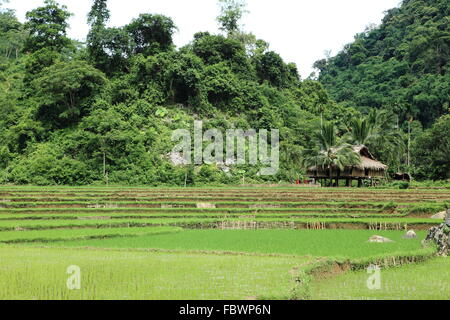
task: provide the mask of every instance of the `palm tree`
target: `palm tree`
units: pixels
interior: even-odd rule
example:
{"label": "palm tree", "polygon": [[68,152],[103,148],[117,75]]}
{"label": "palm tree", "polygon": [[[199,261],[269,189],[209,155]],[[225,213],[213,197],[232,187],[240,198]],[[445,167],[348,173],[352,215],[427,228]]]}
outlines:
{"label": "palm tree", "polygon": [[373,109],[367,116],[363,118],[353,119],[350,123],[348,130],[347,140],[356,145],[362,145],[366,146],[371,144],[375,144],[387,131],[391,131],[392,127],[393,120],[392,115],[385,110],[381,110]]}
{"label": "palm tree", "polygon": [[348,128],[348,133],[345,137],[346,141],[354,145],[359,145],[366,146],[388,163],[392,163],[396,162],[401,154],[405,152],[405,145],[402,132],[398,128],[397,122],[393,113],[386,110],[381,110],[373,109],[367,116],[361,119],[356,119],[352,120]]}
{"label": "palm tree", "polygon": [[361,159],[359,154],[355,152],[350,144],[345,143],[344,139],[339,139],[336,133],[336,129],[333,123],[324,123],[316,134],[315,138],[316,148],[303,150],[301,162],[304,168],[309,168],[314,166],[321,167],[329,172],[330,185],[331,187],[333,178],[332,174],[333,168],[338,168],[342,171],[344,171],[345,167],[361,164]]}
{"label": "palm tree", "polygon": [[361,119],[355,119],[351,121],[350,133],[347,137],[347,140],[351,142],[356,145],[366,145],[372,140],[376,139],[376,133],[373,123],[369,122],[369,118],[363,118]]}

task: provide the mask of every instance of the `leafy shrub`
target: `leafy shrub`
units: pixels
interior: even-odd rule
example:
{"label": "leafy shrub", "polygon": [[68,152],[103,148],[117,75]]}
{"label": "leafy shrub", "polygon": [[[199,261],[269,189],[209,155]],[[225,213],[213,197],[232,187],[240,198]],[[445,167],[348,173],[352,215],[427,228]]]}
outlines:
{"label": "leafy shrub", "polygon": [[395,188],[401,189],[405,190],[410,188],[410,184],[409,182],[401,181],[397,181],[393,183],[392,182],[392,186]]}
{"label": "leafy shrub", "polygon": [[29,155],[28,157],[24,157],[10,167],[6,179],[10,182],[21,184],[50,185],[76,185],[87,184],[92,181],[91,173],[86,164],[80,161],[58,153],[57,149],[53,146],[49,144],[43,144],[38,146],[37,150]]}

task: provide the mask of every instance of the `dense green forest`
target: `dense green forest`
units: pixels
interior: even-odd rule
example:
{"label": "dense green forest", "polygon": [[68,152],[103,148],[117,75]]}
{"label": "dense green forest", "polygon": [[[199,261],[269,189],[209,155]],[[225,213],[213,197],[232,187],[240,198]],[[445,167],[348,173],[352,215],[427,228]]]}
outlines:
{"label": "dense green forest", "polygon": [[450,78],[448,61],[450,54],[450,6],[447,0],[405,0],[401,7],[388,11],[381,26],[368,28],[365,32],[357,35],[354,42],[348,45],[336,57],[316,62],[315,67],[321,70],[320,79],[335,101],[360,109],[377,108],[386,108],[400,115],[402,121],[411,118],[417,120],[426,127],[430,127],[437,119],[449,111]]}
{"label": "dense green forest", "polygon": [[[388,12],[381,26],[366,31],[334,58],[319,61],[314,65],[321,71],[318,79],[301,79],[295,64],[285,62],[278,53],[271,51],[269,43],[241,30],[241,21],[245,12],[245,2],[236,0],[219,0],[220,14],[218,18],[221,34],[198,32],[187,46],[176,48],[172,40],[177,24],[169,17],[152,13],[141,14],[123,27],[108,27],[110,16],[106,0],[94,0],[87,20],[91,29],[84,44],[67,37],[69,11],[52,0],[46,0],[44,6],[27,12],[25,24],[20,23],[13,12],[0,0],[0,183],[35,184],[87,184],[118,183],[122,184],[173,185],[219,183],[262,182],[292,181],[303,177],[302,152],[316,147],[315,138],[322,122],[341,140],[369,146],[377,158],[390,165],[390,172],[411,172],[418,179],[450,179],[450,134],[448,57],[449,53],[449,3],[443,0],[410,0]],[[259,177],[255,166],[232,166],[229,170],[213,165],[191,166],[173,166],[169,156],[174,144],[171,140],[172,130],[193,127],[194,120],[203,120],[205,128],[280,129],[281,168],[275,176]]]}

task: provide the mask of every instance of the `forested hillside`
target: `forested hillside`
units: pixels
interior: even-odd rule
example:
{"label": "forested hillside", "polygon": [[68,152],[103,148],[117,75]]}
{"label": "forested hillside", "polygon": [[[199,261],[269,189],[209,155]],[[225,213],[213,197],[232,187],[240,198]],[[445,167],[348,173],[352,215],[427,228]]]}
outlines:
{"label": "forested hillside", "polygon": [[333,58],[317,61],[315,67],[321,71],[319,79],[336,101],[361,110],[372,108],[382,108],[394,111],[402,121],[413,118],[428,128],[441,116],[449,112],[450,75],[449,71],[450,39],[450,2],[446,0],[404,0],[400,7],[388,11],[380,26],[369,27],[366,31],[357,35],[354,42],[345,46],[344,50]]}
{"label": "forested hillside", "polygon": [[[419,150],[424,153],[424,145],[433,148],[441,137],[430,131],[423,132],[416,122],[410,135],[403,123],[409,113],[428,127],[440,116],[448,111],[448,4],[444,1],[408,1],[400,8],[390,12],[381,27],[359,36],[344,52],[320,65],[322,71],[320,81],[301,80],[295,64],[285,62],[265,41],[241,30],[240,21],[245,11],[243,1],[220,0],[222,10],[218,20],[222,34],[198,32],[189,44],[177,49],[172,39],[177,23],[168,17],[152,13],[143,13],[122,27],[108,27],[110,16],[106,0],[95,0],[87,20],[91,28],[86,43],[79,43],[67,37],[69,11],[52,0],[45,0],[45,6],[28,11],[24,25],[18,21],[14,12],[1,7],[0,19],[0,183],[37,184],[70,184],[113,183],[159,185],[163,184],[180,185],[188,184],[281,181],[292,181],[303,177],[305,170],[301,166],[301,151],[314,146],[314,136],[320,123],[328,120],[336,124],[336,133],[345,138],[355,119],[361,118],[368,108],[386,108],[391,111],[380,117],[367,117],[376,120],[367,143],[378,158],[391,166],[391,171],[416,170],[419,178],[443,179],[450,177],[450,166],[447,154],[433,149],[436,156],[435,163],[418,153],[414,167],[407,155]],[[168,156],[174,145],[170,136],[174,129],[192,129],[194,120],[204,120],[204,128],[280,129],[281,142],[281,168],[276,176],[258,177],[259,168],[251,166],[234,166],[226,170],[214,165],[190,166],[173,166]],[[450,120],[448,116],[439,121],[440,130],[449,132]],[[446,141],[440,141],[440,149],[449,150],[448,135]],[[396,138],[389,141],[381,132],[391,132]],[[400,129],[394,114],[400,114]],[[328,94],[321,82],[325,85],[338,104]],[[411,19],[410,12],[414,7],[417,12]]]}
{"label": "forested hillside", "polygon": [[[364,113],[372,109],[386,110],[397,115],[400,129],[409,136],[405,140],[408,154],[406,170],[414,173],[417,178],[426,178],[441,179],[450,177],[450,134],[449,114],[450,108],[450,77],[449,70],[450,42],[450,2],[443,0],[404,0],[399,7],[389,10],[380,25],[367,28],[365,32],[356,35],[354,42],[345,46],[344,50],[334,57],[317,61],[314,67],[320,71],[319,80],[325,87],[335,101],[348,107],[354,108]],[[443,134],[436,135],[438,126]],[[443,117],[434,127],[430,129],[440,117]]]}

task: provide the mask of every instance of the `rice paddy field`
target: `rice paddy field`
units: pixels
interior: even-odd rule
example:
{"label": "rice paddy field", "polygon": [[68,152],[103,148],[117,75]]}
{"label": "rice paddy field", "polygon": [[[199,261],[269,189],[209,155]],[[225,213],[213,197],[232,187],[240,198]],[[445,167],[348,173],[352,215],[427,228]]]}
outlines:
{"label": "rice paddy field", "polygon": [[[435,247],[422,245],[428,229],[442,222],[430,217],[450,205],[450,189],[335,189],[291,187],[178,188],[70,187],[34,187],[0,186],[0,299],[87,299],[152,299],[173,300],[236,299],[240,300],[273,299],[450,299],[449,258],[437,258]],[[382,289],[369,290],[366,283],[368,275],[365,269],[373,263],[381,267]],[[80,288],[74,290],[67,286],[69,265],[80,269]],[[386,237],[393,241],[388,243],[369,243],[368,239],[374,235]],[[405,232],[412,229],[417,233],[417,239],[404,239]]]}
{"label": "rice paddy field", "polygon": [[367,281],[367,272],[363,271],[352,272],[334,277],[334,278],[316,282],[312,284],[312,298],[320,300],[374,300],[378,299],[401,300],[450,300],[450,274],[449,270],[450,262],[450,258],[438,258],[419,264],[413,264],[396,268],[391,268],[381,273],[381,288],[378,290],[371,290],[360,284]]}

